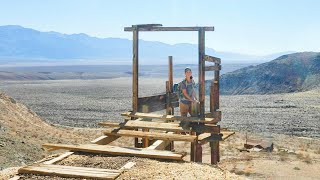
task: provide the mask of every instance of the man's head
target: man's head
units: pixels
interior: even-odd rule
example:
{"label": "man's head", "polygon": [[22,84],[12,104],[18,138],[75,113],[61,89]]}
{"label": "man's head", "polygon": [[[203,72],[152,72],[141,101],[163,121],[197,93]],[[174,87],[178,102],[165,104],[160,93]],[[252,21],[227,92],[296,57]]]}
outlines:
{"label": "man's head", "polygon": [[186,69],[185,67],[185,74],[186,78],[190,78],[192,76],[192,72],[191,68],[187,67]]}

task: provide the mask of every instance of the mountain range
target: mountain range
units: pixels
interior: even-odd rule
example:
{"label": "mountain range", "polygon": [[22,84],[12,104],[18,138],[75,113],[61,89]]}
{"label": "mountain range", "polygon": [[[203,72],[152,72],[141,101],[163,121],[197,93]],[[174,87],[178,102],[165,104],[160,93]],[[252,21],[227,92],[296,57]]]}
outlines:
{"label": "mountain range", "polygon": [[[132,41],[128,39],[114,38],[100,38],[94,37],[84,34],[64,34],[56,32],[41,32],[36,30],[15,25],[10,25],[6,26],[0,26],[0,64],[15,62],[45,62],[49,61],[62,62],[80,62],[84,60],[98,64],[103,62],[117,64],[124,64],[131,63],[132,51]],[[167,64],[166,58],[171,54],[174,58],[174,63],[179,64],[196,64],[198,55],[197,53],[198,47],[196,44],[181,43],[172,45],[160,42],[139,40],[139,55],[141,64]],[[220,52],[210,48],[206,48],[206,54],[222,58],[224,63],[242,63],[247,62],[251,63],[256,61],[265,62],[288,52],[277,53],[265,56],[254,56],[230,52]]]}

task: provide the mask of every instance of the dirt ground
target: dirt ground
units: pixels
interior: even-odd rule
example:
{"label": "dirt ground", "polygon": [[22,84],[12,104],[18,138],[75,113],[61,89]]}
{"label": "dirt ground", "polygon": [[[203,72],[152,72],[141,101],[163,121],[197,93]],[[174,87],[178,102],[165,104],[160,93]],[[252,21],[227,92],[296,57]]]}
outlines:
{"label": "dirt ground", "polygon": [[[138,163],[132,169],[121,174],[120,179],[202,179],[240,179],[244,178],[251,179],[319,179],[320,171],[320,89],[306,92],[288,94],[225,96],[221,96],[221,110],[223,114],[221,125],[235,131],[235,135],[221,143],[221,161],[217,167],[209,165],[210,157],[209,145],[203,145],[203,164],[168,162],[141,158],[97,156],[83,154],[79,155],[72,155],[60,163],[73,165],[106,168],[118,168],[128,161],[132,161]],[[97,122],[108,120],[119,121],[123,119],[119,114],[131,108],[130,102],[131,90],[129,86],[131,79],[119,78],[110,80],[38,81],[0,83],[0,88],[12,95],[14,99],[2,93],[0,95],[0,166],[1,170],[0,177],[6,179],[16,172],[17,168],[5,168],[22,166],[53,155],[40,146],[44,143],[62,143],[75,144],[86,143],[101,135],[102,129],[95,128]],[[239,152],[238,148],[242,148],[246,138],[255,139],[261,139],[274,142],[274,152]],[[162,90],[164,81],[160,80],[156,83],[146,78],[141,85],[141,95],[151,95]],[[127,146],[133,146],[133,138],[120,138],[112,145]],[[182,151],[189,152],[190,143],[176,142],[175,147],[178,152]],[[47,179],[50,177],[36,176],[23,176],[22,179]],[[195,171],[201,173],[198,178],[194,176]],[[189,154],[184,159],[189,161]],[[65,127],[60,125],[68,125],[73,127]],[[25,107],[20,101],[28,105]]]}

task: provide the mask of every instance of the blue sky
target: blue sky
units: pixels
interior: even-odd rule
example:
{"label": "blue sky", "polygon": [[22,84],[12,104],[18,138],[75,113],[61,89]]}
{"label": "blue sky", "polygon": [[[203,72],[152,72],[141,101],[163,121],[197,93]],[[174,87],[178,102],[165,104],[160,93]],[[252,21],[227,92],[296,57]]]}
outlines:
{"label": "blue sky", "polygon": [[[130,1],[118,0],[32,0],[25,1],[19,0],[0,0],[0,25],[19,25],[42,31],[55,31],[68,34],[77,33],[85,33],[92,36],[101,37],[115,37],[131,39],[132,34],[123,31],[123,27],[134,24],[153,23],[159,23],[165,26],[215,26],[215,31],[206,33],[206,46],[221,51],[225,51],[256,55],[262,55],[285,51],[320,51],[320,1],[314,0],[205,0],[199,1],[193,0],[163,0],[159,1],[143,0]],[[141,39],[164,42],[169,44],[182,43],[197,43],[197,34],[193,32],[147,32],[140,35]]]}

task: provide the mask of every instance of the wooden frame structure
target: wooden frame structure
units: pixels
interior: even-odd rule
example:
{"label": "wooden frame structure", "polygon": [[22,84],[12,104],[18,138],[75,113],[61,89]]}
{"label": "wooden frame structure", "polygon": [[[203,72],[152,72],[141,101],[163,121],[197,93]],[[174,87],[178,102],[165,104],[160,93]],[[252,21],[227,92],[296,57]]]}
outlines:
{"label": "wooden frame structure", "polygon": [[[133,91],[132,100],[132,112],[129,114],[125,114],[133,120],[137,118],[155,118],[156,116],[149,114],[142,115],[140,112],[147,113],[164,109],[166,109],[167,116],[160,118],[168,121],[167,122],[175,120],[182,121],[191,121],[191,118],[184,118],[176,116],[172,116],[174,112],[174,107],[178,107],[179,104],[177,95],[173,91],[172,56],[169,56],[168,61],[169,67],[168,80],[166,83],[166,94],[147,97],[139,97],[138,94],[139,84],[138,80],[139,68],[139,33],[145,31],[193,31],[198,32],[198,59],[199,99],[200,105],[199,112],[199,116],[193,119],[190,134],[192,135],[196,135],[198,140],[191,143],[191,160],[193,161],[202,162],[202,149],[201,144],[198,138],[202,133],[211,133],[210,137],[210,141],[211,153],[211,163],[216,165],[220,158],[219,151],[219,142],[222,136],[219,125],[215,125],[211,127],[206,123],[211,122],[215,124],[221,120],[221,112],[219,111],[219,78],[221,67],[221,62],[220,58],[213,57],[205,54],[205,31],[214,31],[214,27],[164,27],[160,24],[142,24],[140,25],[132,25],[132,27],[125,27],[123,31],[128,31],[133,33],[133,70],[132,68],[133,76],[132,87]],[[206,113],[205,110],[205,71],[214,71],[214,77],[211,83],[210,90],[210,112]],[[213,63],[215,64],[212,66],[205,66],[205,61]],[[134,146],[139,147],[138,140],[136,137]],[[144,142],[148,139],[142,139],[142,143],[144,147],[146,146]],[[173,141],[169,149],[169,150],[173,148]],[[206,118],[213,118],[210,120],[206,121]],[[214,126],[216,130],[212,130]]]}
{"label": "wooden frame structure", "polygon": [[[70,151],[56,158],[43,162],[39,162],[33,165],[23,167],[18,170],[20,174],[27,173],[49,175],[56,175],[64,177],[73,177],[103,179],[115,179],[126,169],[131,168],[135,163],[129,162],[121,168],[116,170],[107,169],[76,167],[55,165],[53,164],[71,155],[75,152],[97,153],[101,154],[131,156],[169,160],[182,161],[186,153],[179,153],[171,152],[174,148],[174,141],[183,141],[191,143],[190,150],[190,161],[202,162],[202,145],[209,143],[211,148],[211,164],[217,164],[220,160],[219,145],[219,141],[223,141],[235,133],[228,131],[223,131],[217,123],[221,120],[221,111],[219,111],[219,78],[221,67],[221,60],[217,58],[205,54],[205,31],[214,31],[214,27],[164,27],[160,24],[143,24],[130,27],[125,27],[123,31],[128,31],[133,33],[133,52],[132,111],[122,113],[121,115],[126,117],[124,122],[120,123],[108,122],[101,122],[99,125],[111,127],[114,129],[104,131],[104,135],[92,141],[91,144],[74,145],[62,144],[45,144],[42,146],[50,151],[65,149]],[[174,108],[179,106],[179,100],[176,93],[173,90],[173,79],[172,56],[168,56],[169,71],[166,83],[166,93],[164,94],[146,97],[139,97],[138,94],[139,85],[138,81],[139,47],[139,31],[198,31],[199,96],[200,106],[198,117],[183,117],[174,115]],[[211,82],[210,91],[210,112],[205,112],[205,71],[214,71],[214,77]],[[108,145],[112,142],[123,136],[135,138],[135,147],[120,147]],[[190,122],[190,128],[182,128],[176,121],[186,121]],[[166,114],[162,115],[151,113],[160,110],[166,110]],[[214,63],[214,66],[205,66],[205,62]],[[19,180],[19,175],[14,178]]]}

